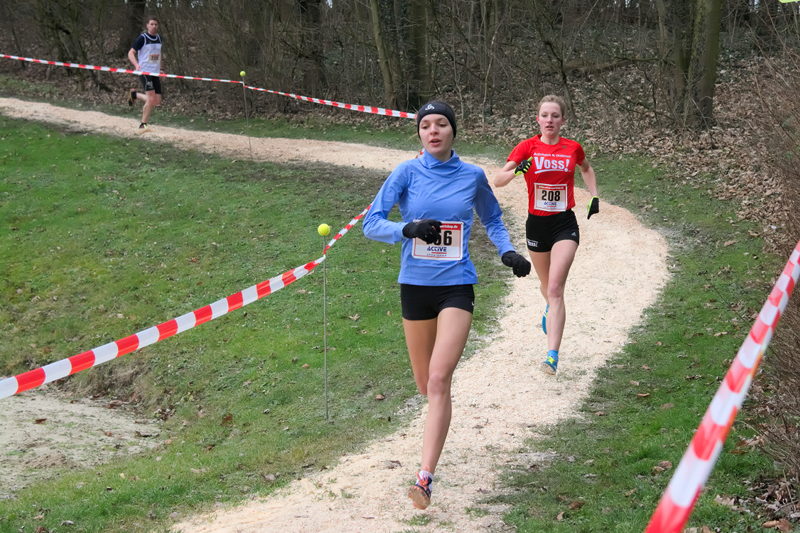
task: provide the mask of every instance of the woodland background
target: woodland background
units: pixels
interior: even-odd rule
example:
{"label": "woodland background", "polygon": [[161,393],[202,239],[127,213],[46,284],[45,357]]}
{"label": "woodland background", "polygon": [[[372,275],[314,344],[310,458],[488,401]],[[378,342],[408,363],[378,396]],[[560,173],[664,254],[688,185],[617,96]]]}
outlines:
{"label": "woodland background", "polygon": [[[800,237],[800,4],[774,0],[249,0],[3,0],[0,4],[0,52],[14,55],[130,68],[125,55],[149,14],[159,17],[165,42],[163,71],[170,73],[236,79],[243,69],[251,85],[321,98],[412,111],[432,97],[446,99],[458,110],[459,135],[514,142],[533,133],[536,101],[546,93],[564,94],[571,108],[567,133],[604,152],[639,153],[673,169],[676,185],[708,187],[720,198],[738,198],[742,209],[733,215],[758,221],[767,251],[786,257]],[[755,382],[752,406],[761,410],[763,446],[785,469],[784,500],[798,502],[800,469],[800,294],[794,294],[764,364],[766,377]],[[5,60],[0,63],[0,73],[53,85],[61,95],[122,104],[129,77]],[[222,84],[166,80],[164,104],[179,112],[222,117],[242,115],[243,98]],[[395,119],[371,117],[274,96],[248,94],[248,111],[259,116],[280,115],[299,119],[308,114],[324,115],[335,121],[386,123]]]}

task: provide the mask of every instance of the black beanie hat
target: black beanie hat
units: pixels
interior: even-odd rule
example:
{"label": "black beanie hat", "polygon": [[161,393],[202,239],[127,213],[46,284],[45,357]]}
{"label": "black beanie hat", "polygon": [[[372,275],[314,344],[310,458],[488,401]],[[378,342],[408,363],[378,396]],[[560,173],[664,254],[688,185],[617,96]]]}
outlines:
{"label": "black beanie hat", "polygon": [[419,133],[419,125],[423,117],[430,114],[439,114],[445,116],[448,120],[453,130],[453,136],[456,137],[456,123],[454,111],[447,103],[440,101],[434,100],[423,105],[416,113],[416,120],[417,130]]}

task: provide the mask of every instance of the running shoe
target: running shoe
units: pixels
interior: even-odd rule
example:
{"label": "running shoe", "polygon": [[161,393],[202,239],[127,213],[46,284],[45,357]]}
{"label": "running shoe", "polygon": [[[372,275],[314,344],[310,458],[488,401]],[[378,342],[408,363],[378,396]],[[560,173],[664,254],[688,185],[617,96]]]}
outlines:
{"label": "running shoe", "polygon": [[558,352],[552,350],[548,352],[545,360],[542,364],[542,370],[546,373],[554,376],[557,372],[558,362]]}
{"label": "running shoe", "polygon": [[128,105],[132,107],[137,97],[137,91],[134,89],[130,89],[128,95],[127,101]]}
{"label": "running shoe", "polygon": [[549,310],[549,304],[547,304],[543,315],[541,323],[542,329],[545,334],[547,334],[547,318]]}
{"label": "running shoe", "polygon": [[412,501],[413,506],[418,509],[425,510],[430,504],[432,477],[431,477],[420,472],[417,475],[417,482],[408,489],[408,496]]}
{"label": "running shoe", "polygon": [[149,125],[146,123],[141,123],[138,128],[137,131],[137,133],[142,134],[147,132],[148,130],[149,132]]}

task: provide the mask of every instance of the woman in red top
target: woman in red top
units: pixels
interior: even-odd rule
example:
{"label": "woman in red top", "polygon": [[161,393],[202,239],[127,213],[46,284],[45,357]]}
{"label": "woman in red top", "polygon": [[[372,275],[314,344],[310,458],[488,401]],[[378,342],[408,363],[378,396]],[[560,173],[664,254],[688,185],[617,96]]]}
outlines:
{"label": "woman in red top", "polygon": [[545,372],[555,375],[558,364],[558,353],[562,339],[566,316],[564,301],[564,286],[579,243],[579,230],[574,211],[574,175],[576,166],[580,170],[583,181],[592,195],[587,218],[600,211],[595,173],[578,142],[560,136],[560,131],[565,122],[565,102],[560,96],[548,95],[539,102],[536,119],[542,133],[518,144],[512,151],[504,167],[494,178],[494,185],[502,188],[519,174],[523,174],[528,188],[528,218],[526,224],[527,246],[540,283],[540,289],[547,304],[542,320],[542,328],[547,335],[548,352],[542,367]]}

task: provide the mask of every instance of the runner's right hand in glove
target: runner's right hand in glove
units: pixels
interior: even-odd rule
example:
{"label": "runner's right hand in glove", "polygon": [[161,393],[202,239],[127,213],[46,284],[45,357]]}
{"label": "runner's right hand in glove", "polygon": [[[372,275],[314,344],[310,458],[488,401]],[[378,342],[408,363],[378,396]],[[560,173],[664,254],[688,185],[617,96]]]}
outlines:
{"label": "runner's right hand in glove", "polygon": [[530,169],[532,162],[532,156],[526,160],[524,160],[515,168],[514,175],[524,174]]}
{"label": "runner's right hand in glove", "polygon": [[440,237],[441,225],[441,221],[430,219],[424,219],[422,220],[414,221],[406,224],[403,228],[402,233],[407,238],[419,238],[428,244],[432,244]]}
{"label": "runner's right hand in glove", "polygon": [[525,277],[531,272],[531,263],[521,255],[514,251],[508,251],[502,255],[501,259],[504,265],[511,267],[514,274],[518,277]]}

